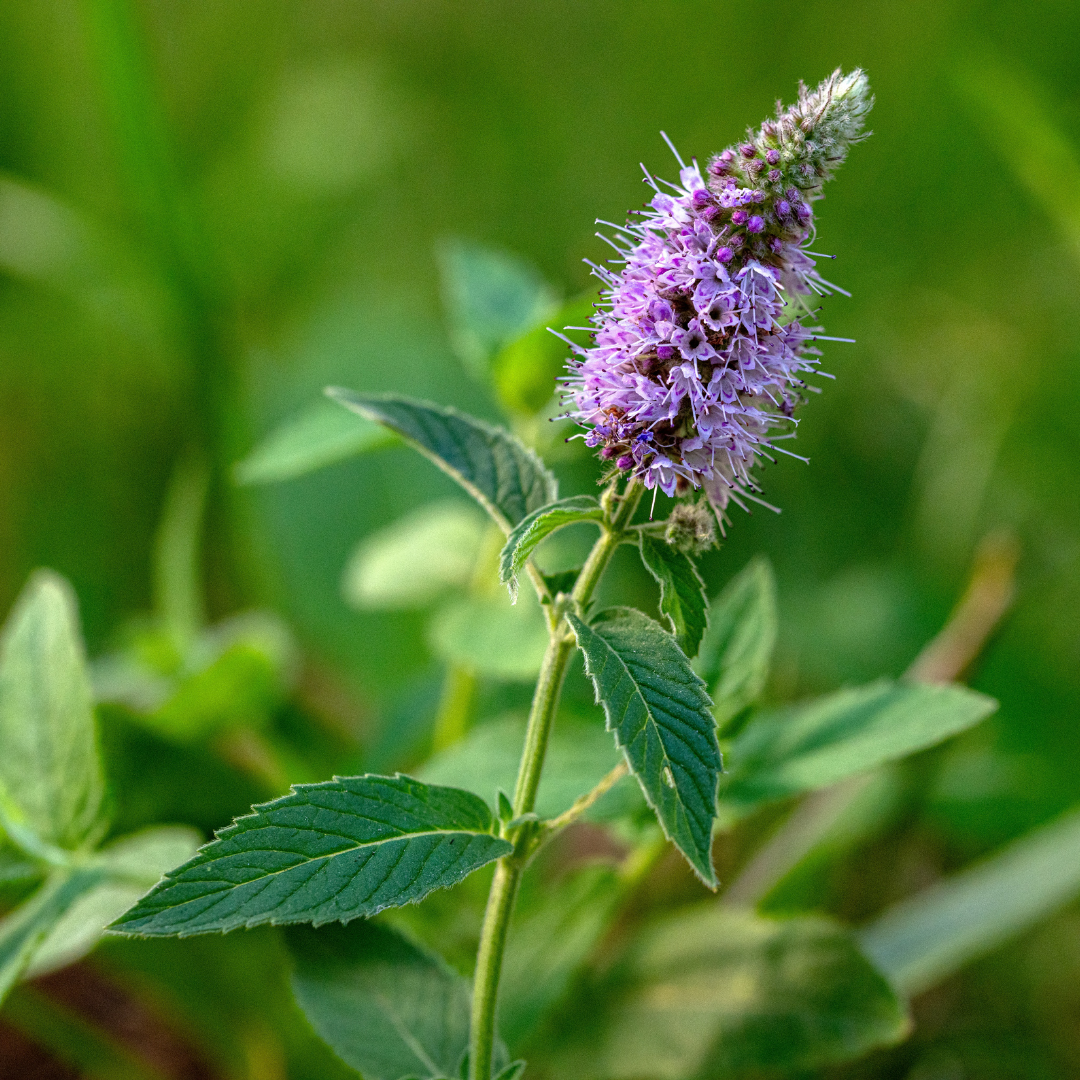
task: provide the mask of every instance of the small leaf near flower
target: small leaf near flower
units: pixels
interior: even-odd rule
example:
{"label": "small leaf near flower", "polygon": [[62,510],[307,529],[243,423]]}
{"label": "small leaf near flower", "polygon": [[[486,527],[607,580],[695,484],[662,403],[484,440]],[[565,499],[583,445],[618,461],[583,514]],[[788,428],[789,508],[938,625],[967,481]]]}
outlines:
{"label": "small leaf near flower", "polygon": [[500,556],[500,581],[508,586],[512,602],[516,603],[518,590],[517,575],[525,565],[539,544],[548,536],[562,527],[580,522],[599,521],[602,517],[602,511],[597,500],[591,496],[574,496],[549,505],[533,512],[521,521],[510,534]]}
{"label": "small leaf near flower", "polygon": [[661,587],[660,611],[668,620],[677,642],[688,658],[696,656],[708,624],[708,604],[704,584],[690,556],[665,543],[643,533],[640,539],[641,558],[646,568]]}

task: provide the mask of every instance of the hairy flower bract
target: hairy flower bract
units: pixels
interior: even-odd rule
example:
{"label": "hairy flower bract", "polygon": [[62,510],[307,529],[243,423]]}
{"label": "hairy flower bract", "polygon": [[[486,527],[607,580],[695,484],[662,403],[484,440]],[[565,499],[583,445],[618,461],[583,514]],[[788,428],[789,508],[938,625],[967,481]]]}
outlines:
{"label": "hairy flower bract", "polygon": [[592,265],[604,286],[591,347],[576,346],[563,382],[571,416],[587,429],[583,438],[617,469],[671,495],[702,489],[719,516],[730,502],[759,501],[753,471],[757,461],[794,433],[794,410],[807,388],[804,376],[817,370],[821,333],[807,298],[841,290],[821,277],[807,246],[814,233],[812,204],[853,141],[862,137],[864,118],[873,104],[863,72],[836,72],[811,93],[801,85],[797,102],[766,123],[745,142],[714,157],[703,176],[696,162],[681,167],[677,186],[645,176],[656,192],[646,209],[615,231],[616,269]]}

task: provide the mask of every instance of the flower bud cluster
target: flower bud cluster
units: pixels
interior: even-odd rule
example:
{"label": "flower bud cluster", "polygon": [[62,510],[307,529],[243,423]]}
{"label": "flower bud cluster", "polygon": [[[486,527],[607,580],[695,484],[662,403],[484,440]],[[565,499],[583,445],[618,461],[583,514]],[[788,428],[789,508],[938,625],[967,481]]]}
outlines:
{"label": "flower bud cluster", "polygon": [[862,72],[844,76],[836,72],[812,93],[801,86],[798,101],[738,146],[715,156],[703,178],[696,162],[681,168],[679,183],[666,192],[646,174],[656,194],[639,217],[616,229],[617,270],[593,266],[605,287],[590,349],[577,346],[564,382],[572,416],[588,429],[584,439],[615,467],[670,495],[701,487],[719,515],[731,500],[756,499],[757,486],[750,473],[758,459],[793,431],[792,415],[806,385],[801,377],[818,365],[817,330],[801,321],[810,313],[804,297],[832,292],[805,248],[813,227],[812,201],[858,137],[872,101]]}
{"label": "flower bud cluster", "polygon": [[664,536],[667,543],[682,552],[696,556],[712,547],[716,541],[716,525],[714,515],[701,502],[681,502],[676,505],[667,519]]}

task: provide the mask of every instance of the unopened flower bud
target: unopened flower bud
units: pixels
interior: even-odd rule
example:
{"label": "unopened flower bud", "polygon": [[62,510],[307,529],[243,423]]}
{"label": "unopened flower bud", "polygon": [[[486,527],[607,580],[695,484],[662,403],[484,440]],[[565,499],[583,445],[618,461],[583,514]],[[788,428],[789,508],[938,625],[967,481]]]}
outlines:
{"label": "unopened flower bud", "polygon": [[716,538],[714,514],[703,503],[679,503],[673,510],[668,520],[665,532],[665,539],[667,543],[686,554],[697,555],[713,546]]}

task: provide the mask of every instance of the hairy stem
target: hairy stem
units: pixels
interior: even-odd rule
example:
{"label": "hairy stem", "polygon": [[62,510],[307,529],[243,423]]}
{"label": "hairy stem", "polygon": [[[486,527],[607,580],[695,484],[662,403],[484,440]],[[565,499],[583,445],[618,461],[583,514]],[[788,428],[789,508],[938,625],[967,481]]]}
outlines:
{"label": "hairy stem", "polygon": [[[469,1080],[490,1080],[495,1030],[497,994],[510,919],[520,879],[527,862],[527,849],[532,830],[519,827],[515,851],[498,862],[486,907],[474,979],[469,1056]],[[515,817],[533,812],[549,736],[575,641],[561,613],[554,623],[534,694],[513,801]],[[578,578],[570,598],[570,603],[582,607],[590,600],[635,511],[644,489],[633,480],[615,505]]]}

